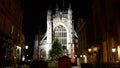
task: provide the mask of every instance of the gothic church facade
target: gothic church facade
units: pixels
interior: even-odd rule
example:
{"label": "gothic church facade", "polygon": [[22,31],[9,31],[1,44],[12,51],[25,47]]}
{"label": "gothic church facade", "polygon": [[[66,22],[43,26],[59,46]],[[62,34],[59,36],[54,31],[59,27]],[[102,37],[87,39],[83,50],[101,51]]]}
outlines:
{"label": "gothic church facade", "polygon": [[39,38],[40,35],[38,35],[40,34],[36,35],[35,40],[34,51],[33,60],[39,60],[37,59],[41,60],[42,59],[47,60],[48,58],[49,50],[51,49],[52,45],[54,39],[58,39],[60,42],[62,46],[63,48],[63,46],[66,47],[67,53],[67,54],[71,59],[73,52],[74,54],[74,38],[78,36],[77,35],[74,29],[74,25],[72,24],[74,24],[72,18],[72,11],[71,6],[70,4],[67,10],[68,11],[60,11],[58,7],[57,6],[55,12],[53,15],[52,10],[49,9],[47,12],[47,27],[46,32],[44,36],[40,41]]}

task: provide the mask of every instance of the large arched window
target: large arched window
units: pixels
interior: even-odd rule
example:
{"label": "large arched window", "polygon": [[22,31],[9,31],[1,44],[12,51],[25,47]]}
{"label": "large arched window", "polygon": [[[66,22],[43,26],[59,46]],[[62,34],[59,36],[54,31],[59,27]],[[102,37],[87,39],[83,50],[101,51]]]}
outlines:
{"label": "large arched window", "polygon": [[66,46],[67,44],[67,32],[65,28],[66,27],[64,27],[61,25],[57,26],[54,30],[55,36],[55,38],[59,40],[62,45],[62,46]]}

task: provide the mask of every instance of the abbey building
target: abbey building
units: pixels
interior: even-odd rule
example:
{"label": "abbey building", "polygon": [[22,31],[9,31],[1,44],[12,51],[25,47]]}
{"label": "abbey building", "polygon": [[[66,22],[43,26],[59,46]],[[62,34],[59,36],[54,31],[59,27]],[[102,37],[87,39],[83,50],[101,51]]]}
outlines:
{"label": "abbey building", "polygon": [[65,47],[67,52],[67,54],[71,59],[72,55],[75,55],[75,43],[74,45],[75,40],[77,37],[77,35],[74,29],[74,25],[72,24],[74,24],[72,18],[72,11],[71,6],[70,4],[67,10],[68,11],[60,11],[60,10],[57,6],[54,14],[52,11],[53,10],[48,9],[47,14],[47,23],[46,21],[47,25],[47,29],[46,32],[44,36],[41,40],[39,40],[39,36],[41,35],[38,34],[36,35],[34,49],[34,54],[33,59],[35,60],[42,59],[47,60],[48,58],[49,51],[51,48],[53,40],[57,38],[60,42],[62,45],[62,47]]}

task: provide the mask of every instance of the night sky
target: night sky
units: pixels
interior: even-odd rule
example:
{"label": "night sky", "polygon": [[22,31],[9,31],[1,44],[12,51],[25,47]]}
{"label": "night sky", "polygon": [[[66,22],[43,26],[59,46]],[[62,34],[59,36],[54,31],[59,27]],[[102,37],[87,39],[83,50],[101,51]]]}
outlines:
{"label": "night sky", "polygon": [[90,19],[91,17],[91,0],[21,0],[21,2],[24,14],[23,15],[23,33],[25,37],[25,44],[27,44],[33,47],[30,48],[33,48],[34,43],[34,39],[36,32],[37,34],[37,32],[39,28],[41,32],[45,33],[46,31],[46,25],[47,11],[49,7],[50,5],[53,10],[54,10],[56,6],[57,3],[60,9],[61,8],[62,8],[64,4],[64,8],[66,11],[68,7],[68,3],[70,2],[72,7],[73,13],[73,19],[75,23],[79,17],[84,18]]}

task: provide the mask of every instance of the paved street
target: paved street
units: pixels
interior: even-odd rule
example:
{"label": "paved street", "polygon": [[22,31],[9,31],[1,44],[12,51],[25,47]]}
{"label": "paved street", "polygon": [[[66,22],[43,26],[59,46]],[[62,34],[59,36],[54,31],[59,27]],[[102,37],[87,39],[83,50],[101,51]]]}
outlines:
{"label": "paved street", "polygon": [[73,66],[70,68],[82,68],[79,66]]}
{"label": "paved street", "polygon": [[[119,64],[120,66],[120,63],[105,63],[101,65],[99,65],[92,67],[90,65],[86,64],[83,65],[83,68],[115,68],[120,68]],[[13,67],[9,66],[3,68],[58,68],[57,66],[47,66],[43,64],[37,64],[37,63],[33,65],[26,65],[28,64],[21,65],[18,67]],[[71,66],[71,68],[82,68],[81,66]],[[2,68],[4,67],[0,67],[1,68]]]}
{"label": "paved street", "polygon": [[29,68],[31,67],[27,65],[24,65],[20,66],[20,68]]}

